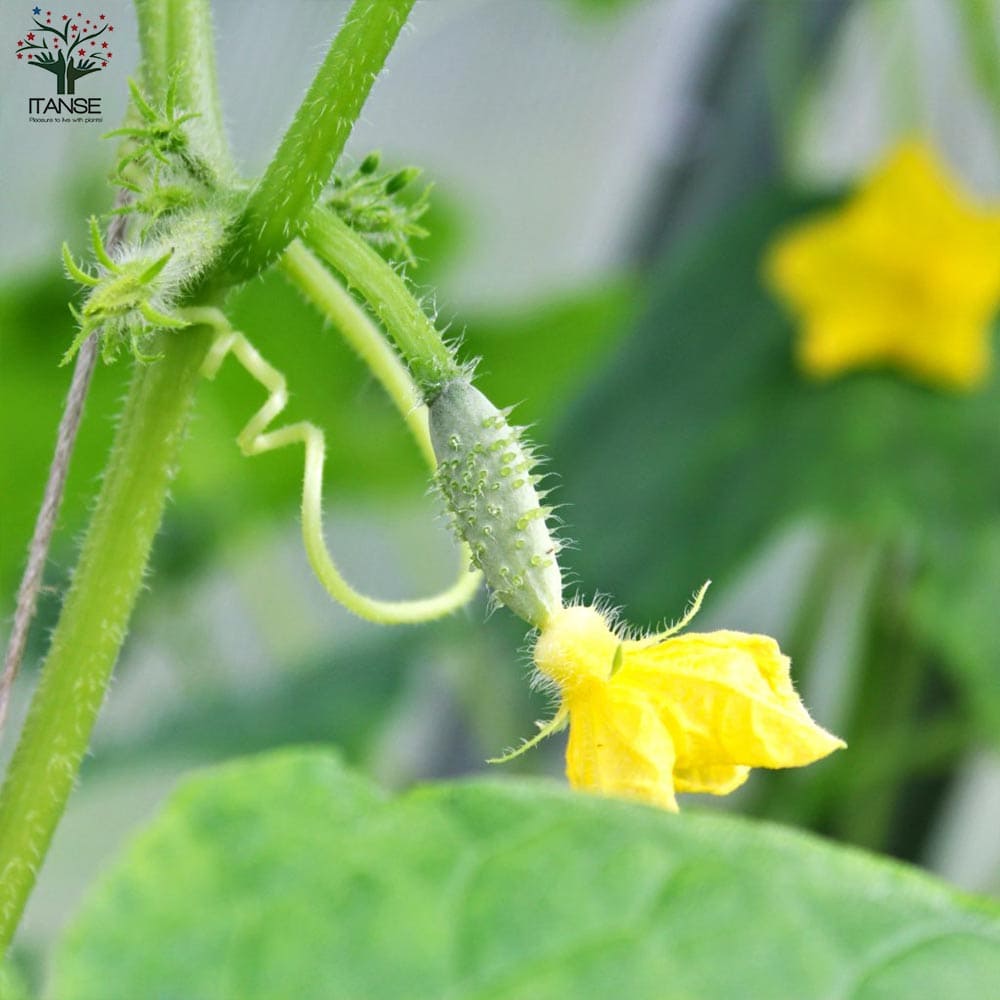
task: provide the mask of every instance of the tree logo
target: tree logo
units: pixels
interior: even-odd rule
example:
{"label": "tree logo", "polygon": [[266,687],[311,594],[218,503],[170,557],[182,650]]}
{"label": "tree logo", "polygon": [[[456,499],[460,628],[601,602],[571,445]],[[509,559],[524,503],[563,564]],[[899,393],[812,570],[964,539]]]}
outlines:
{"label": "tree logo", "polygon": [[99,72],[106,68],[112,58],[111,44],[113,40],[114,27],[103,12],[93,19],[78,11],[75,15],[47,10],[42,15],[42,9],[35,5],[30,14],[35,27],[25,33],[17,43],[16,58],[32,66],[41,68],[54,75],[57,95],[75,95],[76,82],[83,77]]}

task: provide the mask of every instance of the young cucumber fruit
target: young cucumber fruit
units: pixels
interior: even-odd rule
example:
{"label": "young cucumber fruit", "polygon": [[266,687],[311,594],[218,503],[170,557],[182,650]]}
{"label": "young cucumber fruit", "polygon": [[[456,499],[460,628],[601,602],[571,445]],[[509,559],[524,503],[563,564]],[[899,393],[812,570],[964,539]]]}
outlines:
{"label": "young cucumber fruit", "polygon": [[430,435],[438,462],[437,481],[458,535],[470,546],[474,564],[481,569],[496,599],[529,623],[541,627],[562,605],[562,582],[557,556],[559,544],[551,535],[546,521],[552,509],[542,506],[536,486],[539,477],[533,474],[534,458],[521,440],[520,429],[509,425],[505,415],[464,378],[447,381],[429,406]]}

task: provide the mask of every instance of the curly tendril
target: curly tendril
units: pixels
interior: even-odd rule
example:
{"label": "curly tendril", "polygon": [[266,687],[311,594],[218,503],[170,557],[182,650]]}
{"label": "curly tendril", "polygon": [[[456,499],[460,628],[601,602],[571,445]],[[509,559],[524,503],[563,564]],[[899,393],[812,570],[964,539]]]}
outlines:
{"label": "curly tendril", "polygon": [[432,597],[410,600],[380,600],[360,593],[342,576],[327,547],[322,528],[322,490],[325,455],[325,438],[322,430],[310,422],[300,422],[269,431],[268,427],[284,409],[288,399],[285,376],[266,361],[244,335],[231,327],[224,313],[215,308],[193,307],[182,311],[188,322],[206,325],[214,329],[217,334],[201,369],[204,376],[213,379],[228,355],[234,357],[248,373],[269,391],[268,398],[236,438],[243,455],[250,457],[297,443],[304,445],[305,455],[302,500],[302,534],[307,556],[317,577],[333,598],[358,616],[382,624],[416,623],[444,616],[468,602],[479,586],[480,574],[469,571],[468,551],[463,549],[463,565],[458,578],[450,587]]}

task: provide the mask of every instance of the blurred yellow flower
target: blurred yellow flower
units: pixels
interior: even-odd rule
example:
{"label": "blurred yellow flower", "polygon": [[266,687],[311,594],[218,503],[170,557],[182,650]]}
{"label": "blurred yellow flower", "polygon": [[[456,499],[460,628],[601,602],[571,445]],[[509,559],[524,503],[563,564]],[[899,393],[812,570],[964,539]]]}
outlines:
{"label": "blurred yellow flower", "polygon": [[829,377],[853,368],[891,365],[923,380],[952,388],[970,389],[984,378],[990,366],[990,325],[1000,300],[1000,211],[977,206],[949,175],[926,144],[911,140],[899,146],[841,207],[791,228],[769,251],[765,267],[768,280],[795,312],[802,326],[797,355],[804,370],[815,377]]}
{"label": "blurred yellow flower", "polygon": [[751,767],[781,768],[809,764],[846,744],[814,723],[792,688],[788,661],[771,638],[729,631],[681,635],[670,632],[640,640],[621,639],[601,612],[591,607],[567,607],[552,616],[540,633],[533,656],[540,671],[559,686],[562,702],[557,716],[532,743],[570,721],[566,771],[573,787],[642,800],[676,811],[675,791],[726,794],[745,782]]}

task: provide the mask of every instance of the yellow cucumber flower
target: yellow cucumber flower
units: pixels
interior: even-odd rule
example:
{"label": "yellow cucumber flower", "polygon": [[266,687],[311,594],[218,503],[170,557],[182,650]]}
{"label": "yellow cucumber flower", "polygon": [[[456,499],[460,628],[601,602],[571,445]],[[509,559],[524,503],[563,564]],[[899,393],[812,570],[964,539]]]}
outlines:
{"label": "yellow cucumber flower", "polygon": [[459,537],[469,546],[474,564],[483,572],[495,600],[538,629],[533,659],[542,676],[559,690],[561,704],[555,716],[535,737],[495,763],[513,759],[568,723],[567,773],[573,787],[636,798],[676,811],[676,791],[726,794],[745,782],[751,767],[781,768],[811,763],[845,744],[813,723],[791,686],[788,661],[771,638],[734,632],[677,635],[698,611],[706,584],[681,623],[664,633],[637,640],[617,634],[604,614],[592,607],[564,606],[558,554],[560,545],[549,530],[550,509],[542,505],[532,456],[519,431],[467,378],[456,378],[439,386],[429,405],[429,428],[438,464],[437,483]]}
{"label": "yellow cucumber flower", "polygon": [[676,791],[727,794],[745,782],[752,767],[782,768],[810,764],[846,744],[814,723],[791,686],[788,661],[772,638],[730,631],[676,635],[697,610],[701,594],[690,612],[675,629],[639,640],[623,638],[612,628],[606,616],[593,607],[571,606],[554,613],[541,630],[533,654],[539,671],[558,686],[562,703],[553,720],[517,754],[568,722],[567,773],[572,787],[645,801],[676,811]]}
{"label": "yellow cucumber flower", "polygon": [[929,145],[912,140],[899,145],[842,206],[793,227],[772,245],[764,265],[769,282],[793,310],[802,327],[797,352],[802,369],[820,379],[860,367],[893,366],[921,380],[954,389],[970,389],[983,380],[990,368],[990,326],[1000,300],[1000,211],[975,204],[941,165]]}

